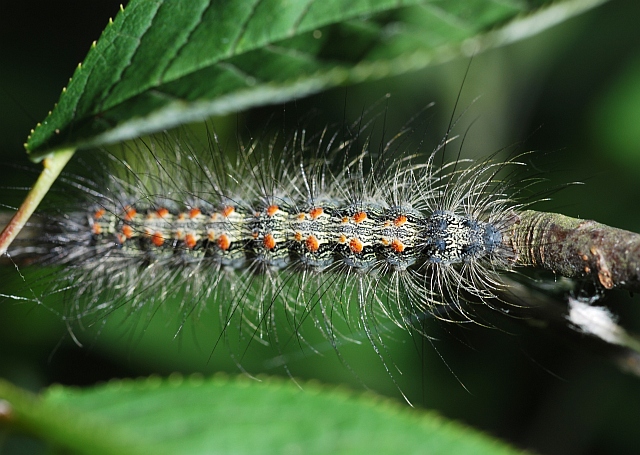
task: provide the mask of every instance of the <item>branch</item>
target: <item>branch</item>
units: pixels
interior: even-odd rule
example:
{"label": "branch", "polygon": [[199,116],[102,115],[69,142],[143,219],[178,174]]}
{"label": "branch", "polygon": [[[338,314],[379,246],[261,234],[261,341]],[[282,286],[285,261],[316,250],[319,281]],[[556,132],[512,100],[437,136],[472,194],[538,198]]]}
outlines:
{"label": "branch", "polygon": [[618,288],[633,291],[640,291],[640,235],[629,231],[615,228],[589,220],[576,219],[559,214],[527,210],[513,214],[514,220],[510,232],[505,239],[505,244],[514,255],[516,265],[547,269],[569,278],[580,277],[591,277],[606,289]]}

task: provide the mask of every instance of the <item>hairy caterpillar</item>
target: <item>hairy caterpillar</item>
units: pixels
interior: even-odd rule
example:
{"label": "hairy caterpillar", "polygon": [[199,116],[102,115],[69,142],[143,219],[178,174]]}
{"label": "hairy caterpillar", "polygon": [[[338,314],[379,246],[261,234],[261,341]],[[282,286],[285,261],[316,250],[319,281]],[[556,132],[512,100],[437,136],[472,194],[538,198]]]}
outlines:
{"label": "hairy caterpillar", "polygon": [[62,316],[71,328],[103,320],[120,305],[131,315],[153,315],[169,296],[180,295],[183,324],[191,314],[219,310],[222,339],[227,343],[226,326],[240,325],[243,338],[278,344],[306,343],[304,324],[308,319],[334,347],[351,337],[336,321],[342,319],[350,325],[346,330],[360,330],[383,357],[385,322],[424,335],[422,324],[426,315],[457,321],[477,321],[471,302],[490,303],[503,286],[498,272],[511,269],[511,254],[504,244],[514,210],[521,205],[513,201],[512,180],[501,178],[516,161],[475,161],[459,158],[446,162],[446,147],[452,147],[448,136],[433,150],[426,153],[407,144],[402,133],[379,145],[370,143],[367,123],[362,119],[346,132],[326,129],[314,136],[301,129],[289,138],[259,138],[227,149],[209,127],[207,142],[198,144],[189,135],[157,136],[128,147],[119,157],[109,155],[103,164],[116,170],[102,179],[67,176],[67,183],[84,193],[85,202],[34,225],[39,241],[16,246],[11,253],[14,260],[36,256],[39,265],[63,266],[67,277],[53,282],[42,297],[44,303],[52,295],[62,295],[66,306]]}
{"label": "hairy caterpillar", "polygon": [[[387,353],[387,340],[393,326],[428,339],[431,331],[423,326],[428,318],[493,326],[483,306],[509,313],[521,306],[517,296],[502,299],[512,288],[502,277],[518,263],[512,243],[520,212],[529,202],[518,201],[519,193],[540,179],[529,177],[514,185],[513,167],[521,167],[518,158],[473,160],[462,157],[464,139],[453,143],[449,132],[433,150],[406,140],[415,135],[404,131],[387,140],[371,141],[378,117],[368,120],[366,114],[343,131],[326,128],[316,135],[301,127],[292,135],[270,135],[230,144],[221,142],[210,124],[204,142],[185,131],[157,136],[126,145],[120,153],[103,157],[97,163],[87,164],[91,177],[67,174],[66,185],[83,193],[82,201],[61,204],[57,215],[43,215],[32,223],[30,237],[9,252],[23,272],[25,263],[59,268],[47,276],[25,279],[26,295],[4,295],[14,299],[34,301],[61,315],[74,339],[82,327],[104,325],[115,312],[125,313],[124,328],[144,326],[176,296],[177,334],[193,316],[216,312],[219,326],[214,331],[214,350],[224,343],[239,368],[250,344],[273,345],[280,354],[274,362],[286,368],[291,345],[317,352],[311,331],[319,332],[340,357],[340,346],[351,341],[368,341],[394,381],[393,360]],[[591,333],[589,328],[578,322],[575,328]]]}
{"label": "hairy caterpillar", "polygon": [[[413,344],[396,345],[400,333],[419,345],[440,336],[433,326],[459,327],[463,324],[428,324],[430,318],[494,326],[485,309],[489,306],[505,312],[501,298],[511,288],[503,282],[503,275],[512,269],[512,252],[502,244],[516,213],[527,204],[518,201],[519,191],[539,180],[529,175],[517,182],[514,172],[524,176],[518,155],[508,160],[491,157],[475,161],[463,158],[465,140],[446,137],[433,149],[421,143],[419,133],[402,132],[386,142],[370,139],[370,129],[378,129],[379,116],[370,121],[361,119],[345,131],[327,128],[314,135],[302,127],[292,136],[267,134],[238,144],[222,142],[211,125],[204,141],[183,131],[173,135],[161,135],[125,146],[119,153],[83,159],[89,176],[73,172],[63,176],[68,189],[58,194],[59,210],[34,221],[31,230],[42,238],[36,245],[30,238],[11,253],[26,281],[22,294],[13,294],[58,312],[69,328],[69,333],[86,344],[83,329],[92,325],[92,332],[120,324],[118,331],[148,338],[147,326],[162,313],[174,313],[171,329],[182,337],[195,319],[197,331],[207,334],[198,366],[205,364],[211,352],[230,354],[235,366],[250,373],[283,370],[296,377],[296,359],[328,353],[348,367],[342,372],[368,387],[372,381],[348,353],[370,351],[393,387],[411,403],[425,401],[403,376],[409,371],[402,352],[417,353]],[[311,234],[322,240],[343,233],[345,224],[364,245],[376,245],[366,262],[347,244],[326,239],[331,254],[314,256],[307,242]],[[412,230],[395,232],[397,239],[414,248],[412,255],[402,255],[392,247],[384,251],[381,232],[413,223]],[[250,366],[245,355],[267,345],[274,347],[260,370]],[[301,212],[306,223],[330,214],[300,242],[295,237]],[[429,369],[429,380],[422,389],[432,389],[434,352],[422,368]],[[452,353],[436,343],[436,355],[442,355],[448,368]],[[353,228],[368,220],[376,224],[363,234]],[[220,244],[223,234],[239,244],[236,249]],[[478,350],[484,345],[463,334],[463,341]],[[286,249],[267,248],[268,234]],[[212,227],[219,233],[206,245],[204,239]],[[342,375],[334,368],[326,372],[331,381]],[[73,188],[82,194],[80,200],[69,200]],[[278,213],[285,222],[268,224]],[[460,367],[454,361],[450,370],[457,376]],[[439,402],[435,388],[428,401]],[[21,265],[35,257],[39,264]],[[431,345],[420,352],[427,359]],[[462,389],[449,374],[445,379]],[[208,324],[216,312],[216,325]],[[468,375],[461,378],[464,387],[469,380]],[[475,366],[481,372],[487,362]]]}

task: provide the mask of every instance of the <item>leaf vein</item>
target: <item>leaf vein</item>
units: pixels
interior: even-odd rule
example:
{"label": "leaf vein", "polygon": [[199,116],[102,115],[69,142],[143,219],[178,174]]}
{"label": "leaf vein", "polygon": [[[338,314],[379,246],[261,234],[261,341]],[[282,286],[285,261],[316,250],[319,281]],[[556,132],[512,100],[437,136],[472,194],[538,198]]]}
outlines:
{"label": "leaf vein", "polygon": [[255,13],[262,0],[256,0],[254,4],[253,4],[249,13],[245,18],[240,25],[238,34],[230,47],[230,55],[235,55],[239,44],[241,40],[245,34],[247,30],[249,22],[255,17]]}
{"label": "leaf vein", "polygon": [[322,60],[316,55],[299,49],[292,49],[292,48],[275,45],[269,45],[265,46],[264,50],[273,54],[289,56],[295,58],[299,60],[304,60],[313,63],[317,63]]}
{"label": "leaf vein", "polygon": [[[109,100],[111,94],[120,81],[122,81],[124,75],[127,69],[131,67],[133,61],[139,49],[139,45],[145,35],[149,33],[160,8],[164,2],[163,0],[159,0],[155,3],[158,5],[153,12],[149,19],[143,32],[137,36],[129,36],[121,32],[117,32],[117,35],[134,39],[138,44],[133,52],[130,54],[128,59],[122,67],[113,82],[105,91],[99,102],[97,104],[97,108],[96,112],[102,112],[105,101]],[[115,43],[111,44],[115,46]]]}
{"label": "leaf vein", "polygon": [[290,36],[296,35],[298,33],[298,29],[300,25],[309,12],[312,7],[315,3],[315,0],[310,0],[307,4],[305,8],[301,11],[301,13],[297,19],[294,22],[289,35]]}
{"label": "leaf vein", "polygon": [[243,79],[247,86],[252,86],[257,84],[255,83],[260,83],[264,82],[262,79],[255,76],[244,71],[233,63],[228,62],[219,62],[216,66],[230,72],[235,75]]}
{"label": "leaf vein", "polygon": [[148,91],[149,96],[150,95],[156,96],[159,98],[167,99],[171,101],[182,101],[187,102],[187,101],[184,97],[180,97],[162,90],[161,88],[153,88]]}
{"label": "leaf vein", "polygon": [[168,60],[161,74],[160,79],[157,83],[156,86],[163,84],[165,81],[165,77],[167,72],[172,66],[174,62],[181,54],[185,48],[189,43],[192,35],[203,22],[203,17],[212,6],[212,0],[207,0],[207,4],[202,10],[198,20],[194,22],[192,29],[187,33],[184,40],[175,51],[174,55]]}
{"label": "leaf vein", "polygon": [[472,28],[468,22],[462,19],[462,18],[451,13],[442,8],[431,3],[425,3],[421,6],[427,10],[435,17],[452,26],[462,30],[468,30]]}

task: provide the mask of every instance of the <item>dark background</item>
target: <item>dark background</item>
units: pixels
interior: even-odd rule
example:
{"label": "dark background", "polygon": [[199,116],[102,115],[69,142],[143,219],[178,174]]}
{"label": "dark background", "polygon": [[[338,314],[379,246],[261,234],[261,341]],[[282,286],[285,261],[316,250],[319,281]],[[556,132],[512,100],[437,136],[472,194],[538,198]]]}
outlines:
{"label": "dark background", "polygon": [[[468,109],[456,128],[464,132],[468,123],[475,122],[465,143],[465,155],[483,156],[513,143],[537,152],[526,159],[532,167],[549,178],[548,187],[578,180],[586,184],[566,187],[537,208],[592,219],[629,230],[640,231],[639,195],[640,149],[640,4],[635,0],[614,1],[525,41],[474,57],[457,112]],[[433,323],[434,345],[397,333],[389,342],[390,356],[403,374],[394,375],[400,389],[418,406],[428,407],[539,453],[558,454],[637,453],[640,445],[636,424],[640,419],[640,381],[587,349],[585,344],[507,321],[499,330],[478,327],[452,328]],[[86,385],[116,377],[187,372],[239,371],[222,351],[210,359],[209,319],[198,320],[176,341],[161,316],[135,337],[110,329],[97,336],[86,333],[83,349],[74,345],[59,318],[42,308],[0,301],[0,375],[33,391],[53,383]],[[27,163],[22,147],[30,128],[51,109],[71,74],[120,5],[116,2],[13,2],[2,7],[0,35],[0,162]],[[386,113],[387,131],[394,132],[431,101],[437,102],[428,119],[427,134],[434,145],[444,135],[469,62],[465,59],[404,76],[330,92],[283,106],[263,108],[217,121],[233,135],[240,125],[250,131],[260,131],[266,119],[317,109],[318,123],[354,119],[386,93],[391,93]],[[334,352],[319,340],[320,356],[292,350],[286,362],[294,376],[374,390],[401,400],[398,390],[369,346],[344,346],[340,350],[353,373],[338,361]],[[614,292],[605,301],[621,314],[623,324],[639,329],[638,298]],[[241,361],[250,371],[286,375],[282,367],[272,367],[275,353],[257,348]],[[0,444],[1,453],[31,453],[41,447],[26,438]],[[15,171],[4,169],[0,186],[29,185],[30,181],[14,179]],[[16,271],[8,270],[0,276],[2,280]]]}

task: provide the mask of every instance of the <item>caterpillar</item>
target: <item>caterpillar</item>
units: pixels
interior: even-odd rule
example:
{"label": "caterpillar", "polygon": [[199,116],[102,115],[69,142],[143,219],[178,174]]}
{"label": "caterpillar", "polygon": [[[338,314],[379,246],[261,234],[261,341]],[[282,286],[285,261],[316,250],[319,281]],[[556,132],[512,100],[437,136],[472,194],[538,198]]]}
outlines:
{"label": "caterpillar", "polygon": [[367,132],[372,125],[361,119],[345,131],[326,128],[319,134],[310,135],[304,127],[289,137],[258,138],[225,150],[211,125],[204,144],[185,134],[155,136],[128,146],[120,156],[107,155],[99,166],[114,169],[101,179],[67,176],[67,183],[84,193],[85,202],[33,226],[39,242],[13,248],[11,258],[34,257],[39,266],[64,267],[66,279],[56,281],[44,292],[48,295],[64,294],[66,308],[62,315],[73,333],[73,324],[102,320],[118,306],[125,306],[128,314],[153,314],[170,295],[183,295],[181,314],[185,322],[190,314],[211,310],[208,302],[218,302],[223,340],[226,326],[238,323],[249,340],[272,341],[293,336],[304,343],[302,324],[309,319],[334,346],[350,336],[337,329],[338,318],[362,330],[376,350],[385,344],[380,334],[381,320],[408,331],[423,333],[421,322],[427,314],[445,320],[476,321],[471,302],[487,303],[496,299],[496,292],[503,287],[499,273],[512,267],[513,254],[505,245],[514,210],[523,205],[514,201],[513,180],[500,176],[518,161],[456,159],[447,163],[444,158],[452,139],[448,135],[432,152],[407,151],[406,134],[399,134],[374,149]]}
{"label": "caterpillar", "polygon": [[[343,129],[325,127],[316,135],[301,127],[291,135],[272,134],[228,144],[220,140],[212,123],[207,126],[204,141],[183,130],[126,143],[120,151],[96,155],[97,161],[82,159],[86,174],[69,172],[62,179],[67,189],[58,195],[57,212],[41,213],[9,252],[24,279],[22,293],[2,293],[4,298],[33,302],[56,313],[67,325],[70,336],[80,345],[79,332],[92,325],[99,333],[110,319],[141,336],[158,312],[173,312],[179,320],[174,334],[181,335],[187,323],[217,312],[217,326],[198,327],[213,338],[212,352],[227,351],[236,366],[245,372],[244,357],[253,343],[274,347],[278,355],[264,360],[268,369],[283,367],[290,376],[289,360],[331,348],[350,371],[350,363],[343,359],[343,347],[352,342],[369,344],[393,383],[408,402],[390,346],[397,329],[431,343],[433,331],[428,319],[495,326],[484,310],[514,314],[521,302],[508,278],[518,265],[514,243],[514,228],[532,199],[520,196],[540,179],[535,176],[522,177],[521,153],[502,160],[493,155],[477,161],[462,157],[464,140],[448,133],[434,149],[426,149],[409,127],[387,140],[372,141],[377,119],[363,118]],[[597,334],[577,309],[578,298],[566,316],[560,316],[560,324],[582,333]],[[327,347],[319,347],[318,334],[326,340]],[[534,310],[518,317],[536,318]],[[70,189],[82,196],[71,200]],[[617,327],[613,316],[608,326]]]}

